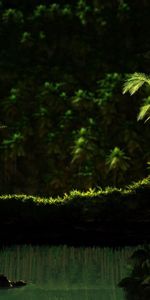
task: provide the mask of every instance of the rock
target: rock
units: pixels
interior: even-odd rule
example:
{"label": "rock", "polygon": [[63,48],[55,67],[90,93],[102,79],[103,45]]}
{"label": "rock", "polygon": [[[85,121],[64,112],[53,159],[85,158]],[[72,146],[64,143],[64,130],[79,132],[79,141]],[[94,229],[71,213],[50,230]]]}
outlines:
{"label": "rock", "polygon": [[26,282],[22,280],[16,281],[12,281],[8,280],[8,279],[5,275],[1,274],[0,275],[0,288],[13,288],[25,286],[27,284]]}
{"label": "rock", "polygon": [[7,277],[2,274],[0,274],[0,288],[8,288],[12,287],[11,284],[11,283],[7,278]]}
{"label": "rock", "polygon": [[26,285],[27,283],[25,281],[21,280],[14,282],[12,281],[11,283],[13,288],[14,287],[21,287]]}

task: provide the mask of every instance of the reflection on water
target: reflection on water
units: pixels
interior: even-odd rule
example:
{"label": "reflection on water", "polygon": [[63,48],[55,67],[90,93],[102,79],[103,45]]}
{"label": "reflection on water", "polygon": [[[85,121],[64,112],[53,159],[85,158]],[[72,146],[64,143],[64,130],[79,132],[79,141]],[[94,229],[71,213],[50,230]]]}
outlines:
{"label": "reflection on water", "polygon": [[117,287],[117,283],[126,276],[126,261],[133,251],[133,248],[125,248],[117,250],[114,250],[110,248],[100,248],[96,247],[90,248],[78,248],[63,246],[54,247],[46,246],[28,246],[14,246],[10,248],[0,249],[0,272],[6,275],[11,280],[17,280],[22,279],[28,281],[28,285],[19,289],[7,290],[0,290],[0,299],[7,300],[11,299],[32,300],[83,300],[123,300],[124,296],[122,290]]}

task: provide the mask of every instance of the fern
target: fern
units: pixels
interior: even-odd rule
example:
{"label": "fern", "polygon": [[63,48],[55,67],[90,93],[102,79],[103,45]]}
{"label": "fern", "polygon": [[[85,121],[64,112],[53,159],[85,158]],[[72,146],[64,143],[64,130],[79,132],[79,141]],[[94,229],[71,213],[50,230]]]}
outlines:
{"label": "fern", "polygon": [[137,91],[138,91],[140,87],[142,87],[145,83],[149,85],[150,85],[150,76],[148,76],[143,73],[136,73],[138,72],[135,73],[128,78],[124,84],[123,89],[123,94],[126,94],[124,93],[129,92],[131,96],[132,95]]}
{"label": "fern", "polygon": [[[150,104],[145,105],[141,106],[140,111],[137,118],[138,122],[140,120],[142,120],[148,115],[150,115]],[[149,120],[150,118],[149,116],[145,121],[145,122]]]}
{"label": "fern", "polygon": [[[137,91],[138,91],[140,87],[141,87],[145,84],[146,84],[150,85],[150,76],[148,76],[143,73],[137,73],[137,72],[133,74],[125,81],[123,88],[123,94],[126,94],[124,93],[129,92],[131,96],[132,95]],[[149,102],[148,102],[141,106],[137,119],[138,121],[144,119],[148,114],[148,118],[144,121],[147,122],[150,118],[150,106]],[[148,98],[147,99],[148,101]]]}

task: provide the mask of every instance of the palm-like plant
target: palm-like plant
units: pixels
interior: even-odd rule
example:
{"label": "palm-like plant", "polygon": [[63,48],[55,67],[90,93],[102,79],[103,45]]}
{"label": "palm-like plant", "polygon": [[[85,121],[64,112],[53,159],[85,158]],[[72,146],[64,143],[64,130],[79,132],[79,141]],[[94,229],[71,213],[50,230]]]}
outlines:
{"label": "palm-like plant", "polygon": [[[124,93],[129,92],[131,96],[132,95],[139,90],[139,88],[143,86],[144,84],[148,84],[150,87],[150,77],[143,73],[137,73],[137,72],[133,74],[125,81],[123,88],[123,94],[126,94]],[[140,109],[137,119],[140,120],[144,119],[146,116],[146,118],[145,122],[149,120],[150,118],[150,101],[147,101],[143,103],[145,104],[141,106]],[[148,98],[149,100],[149,97]]]}
{"label": "palm-like plant", "polygon": [[119,148],[120,147],[116,147],[110,151],[109,155],[107,155],[106,160],[106,164],[108,167],[108,172],[110,172],[111,171],[113,175],[113,184],[116,185],[118,185],[117,184],[129,167],[129,162],[130,158],[125,155],[124,151]]}

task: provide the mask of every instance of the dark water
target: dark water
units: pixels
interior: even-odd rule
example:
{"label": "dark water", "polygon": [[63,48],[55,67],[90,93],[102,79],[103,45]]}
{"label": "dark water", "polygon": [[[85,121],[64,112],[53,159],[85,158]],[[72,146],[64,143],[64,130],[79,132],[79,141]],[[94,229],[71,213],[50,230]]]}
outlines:
{"label": "dark water", "polygon": [[0,299],[7,300],[11,299],[32,300],[104,300],[124,300],[125,298],[121,289],[117,287],[117,283],[127,274],[126,266],[128,258],[133,251],[133,248],[126,248],[115,250],[108,248],[78,248],[63,246],[54,247],[52,246],[16,246],[5,248],[0,250],[0,272],[6,275],[11,280],[16,280],[23,279],[30,283],[26,286],[18,289],[0,290]]}

